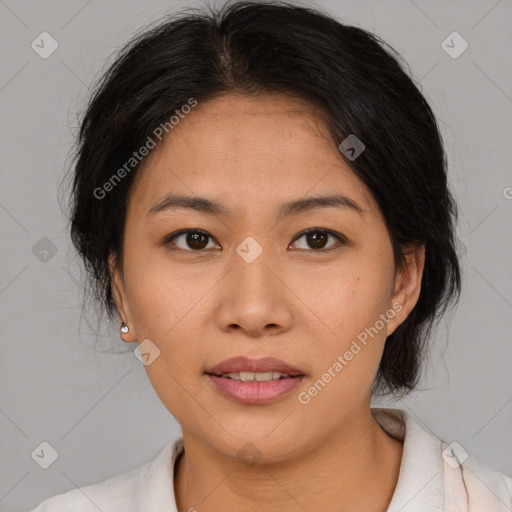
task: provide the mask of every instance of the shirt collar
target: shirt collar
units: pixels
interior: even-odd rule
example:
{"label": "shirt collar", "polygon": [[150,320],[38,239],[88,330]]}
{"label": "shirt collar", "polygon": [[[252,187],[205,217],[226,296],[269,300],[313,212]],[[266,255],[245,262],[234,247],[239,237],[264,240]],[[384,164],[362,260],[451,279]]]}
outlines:
{"label": "shirt collar", "polygon": [[381,408],[371,408],[372,415],[385,431],[394,437],[403,441],[403,451],[398,480],[392,499],[386,512],[431,512],[444,510],[444,474],[441,444],[441,440],[416,421],[412,413],[401,409]]}

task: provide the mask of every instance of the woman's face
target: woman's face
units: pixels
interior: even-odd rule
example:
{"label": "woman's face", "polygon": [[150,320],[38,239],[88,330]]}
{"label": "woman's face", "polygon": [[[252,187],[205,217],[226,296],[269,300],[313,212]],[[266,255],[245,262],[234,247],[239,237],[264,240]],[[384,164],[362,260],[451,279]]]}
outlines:
{"label": "woman's face", "polygon": [[[409,274],[396,273],[390,239],[381,212],[368,190],[352,172],[307,102],[277,95],[263,95],[256,98],[230,95],[197,105],[146,158],[131,188],[125,230],[123,276],[113,268],[117,306],[131,330],[123,339],[140,343],[147,373],[158,396],[180,424],[185,435],[228,456],[237,457],[240,449],[255,450],[263,460],[276,461],[310,450],[369,410],[371,384],[376,374],[387,336],[403,321],[418,299],[423,260],[410,257]],[[295,368],[305,376],[287,379],[291,389],[279,396],[272,395],[275,383],[240,382],[226,377],[213,378],[206,373],[215,365],[236,355],[256,359],[274,357]],[[172,207],[152,209],[170,193],[190,197],[202,197],[223,207],[214,214],[203,208]],[[341,204],[287,209],[283,205],[310,198],[343,195],[362,210]],[[247,398],[247,387],[266,389],[271,399]],[[239,399],[222,392],[212,381],[221,379],[229,390],[239,386]],[[188,233],[168,236],[182,230],[192,231]]]}

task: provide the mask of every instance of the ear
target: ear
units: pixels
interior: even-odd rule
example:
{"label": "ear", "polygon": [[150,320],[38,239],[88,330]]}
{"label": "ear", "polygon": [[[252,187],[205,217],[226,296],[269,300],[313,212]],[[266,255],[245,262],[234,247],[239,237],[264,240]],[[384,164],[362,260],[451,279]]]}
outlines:
{"label": "ear", "polygon": [[111,286],[115,301],[117,311],[122,320],[128,324],[129,332],[125,334],[120,333],[122,340],[128,343],[137,341],[135,329],[129,309],[129,307],[125,292],[122,273],[119,269],[115,255],[112,252],[109,256],[109,271],[111,278]]}
{"label": "ear", "polygon": [[392,334],[401,323],[405,320],[416,304],[420,295],[425,259],[425,243],[417,245],[409,245],[404,250],[404,254],[406,261],[406,265],[404,269],[398,269],[395,276],[394,291],[391,300],[391,305],[396,312],[396,316],[388,321],[387,328],[387,335]]}

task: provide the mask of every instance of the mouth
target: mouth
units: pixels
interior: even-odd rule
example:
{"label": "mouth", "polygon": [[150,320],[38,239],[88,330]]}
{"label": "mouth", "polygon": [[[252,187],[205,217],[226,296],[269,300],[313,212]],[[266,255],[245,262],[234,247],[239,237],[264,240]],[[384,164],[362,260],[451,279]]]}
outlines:
{"label": "mouth", "polygon": [[305,374],[298,373],[296,374],[289,374],[277,372],[256,372],[245,371],[241,372],[231,372],[222,374],[206,372],[204,373],[207,375],[223,378],[226,378],[238,381],[249,382],[266,382],[305,376]]}
{"label": "mouth", "polygon": [[206,370],[205,373],[214,376],[244,381],[267,381],[306,375],[303,371],[288,364],[281,360],[270,357],[264,357],[256,359],[245,356],[237,356],[223,361]]}
{"label": "mouth", "polygon": [[215,389],[224,396],[239,403],[254,405],[271,403],[290,393],[298,387],[307,376],[304,372],[287,364],[280,360],[273,358],[252,359],[244,356],[240,356],[223,361],[204,372]]}

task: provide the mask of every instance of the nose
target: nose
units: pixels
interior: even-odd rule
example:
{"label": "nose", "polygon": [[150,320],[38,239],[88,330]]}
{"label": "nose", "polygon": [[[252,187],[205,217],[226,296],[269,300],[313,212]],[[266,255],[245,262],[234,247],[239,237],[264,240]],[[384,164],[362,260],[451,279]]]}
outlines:
{"label": "nose", "polygon": [[279,264],[268,250],[264,250],[253,262],[248,262],[235,253],[232,259],[234,267],[219,285],[218,294],[217,322],[220,329],[226,332],[231,331],[242,331],[247,335],[253,337],[282,333],[290,329],[293,318],[290,301],[293,295],[287,287],[286,280]]}

